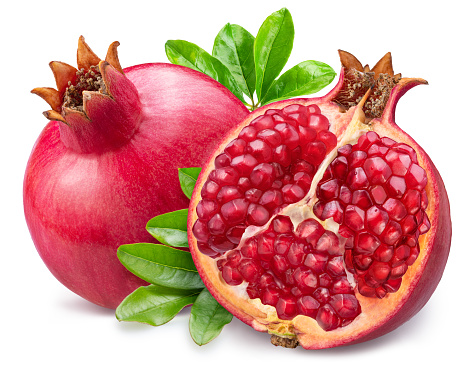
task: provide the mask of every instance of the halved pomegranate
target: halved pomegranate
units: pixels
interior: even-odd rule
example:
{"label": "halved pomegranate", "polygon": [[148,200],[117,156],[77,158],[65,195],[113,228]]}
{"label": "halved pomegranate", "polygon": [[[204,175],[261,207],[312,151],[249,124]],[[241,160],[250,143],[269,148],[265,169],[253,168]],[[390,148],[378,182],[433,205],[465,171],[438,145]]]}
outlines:
{"label": "halved pomegranate", "polygon": [[390,54],[385,55],[371,70],[347,52],[339,51],[343,66],[337,86],[326,97],[276,102],[253,112],[225,139],[202,170],[190,204],[188,228],[191,251],[200,274],[213,296],[229,311],[256,330],[270,333],[274,344],[289,346],[300,344],[307,349],[319,349],[367,341],[393,330],[417,313],[429,299],[441,278],[450,249],[451,227],[449,203],[443,182],[436,168],[424,150],[394,122],[396,103],[407,90],[426,81],[394,74]]}

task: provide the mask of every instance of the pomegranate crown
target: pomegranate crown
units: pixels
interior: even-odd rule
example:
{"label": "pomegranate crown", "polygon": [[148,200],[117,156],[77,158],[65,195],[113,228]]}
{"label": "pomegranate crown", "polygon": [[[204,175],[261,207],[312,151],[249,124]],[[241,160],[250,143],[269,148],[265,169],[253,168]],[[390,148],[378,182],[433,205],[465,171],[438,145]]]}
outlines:
{"label": "pomegranate crown", "polygon": [[422,84],[428,84],[425,80],[417,78],[402,78],[401,74],[395,74],[393,70],[391,52],[386,53],[376,64],[372,69],[367,63],[364,67],[355,56],[348,52],[339,49],[339,55],[341,63],[343,67],[343,83],[340,89],[332,100],[347,109],[357,105],[368,90],[371,89],[371,93],[363,107],[366,118],[378,118],[382,116],[392,91],[398,84],[401,87],[415,83]]}
{"label": "pomegranate crown", "polygon": [[50,120],[56,120],[61,121],[67,124],[66,117],[71,112],[78,112],[86,116],[83,106],[83,91],[97,91],[103,94],[108,94],[105,83],[105,70],[111,66],[122,74],[124,74],[118,58],[117,47],[120,45],[118,41],[111,43],[109,47],[104,61],[99,58],[91,49],[85,41],[84,37],[80,36],[78,41],[77,56],[77,65],[78,69],[64,62],[54,61],[50,62],[49,65],[53,73],[56,83],[57,89],[46,87],[34,88],[31,92],[43,98],[50,106],[51,110],[43,112],[44,116]]}

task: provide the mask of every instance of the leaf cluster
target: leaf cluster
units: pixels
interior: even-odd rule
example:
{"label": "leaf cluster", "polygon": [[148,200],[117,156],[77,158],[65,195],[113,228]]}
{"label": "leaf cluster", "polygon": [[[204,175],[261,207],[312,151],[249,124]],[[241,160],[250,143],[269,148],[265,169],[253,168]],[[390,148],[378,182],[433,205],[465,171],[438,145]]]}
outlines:
{"label": "leaf cluster", "polygon": [[236,24],[227,23],[216,36],[211,54],[195,44],[184,40],[168,40],[165,45],[166,54],[170,62],[174,64],[185,66],[206,74],[221,83],[253,111],[258,107],[279,100],[310,94],[317,92],[331,83],[336,74],[330,66],[322,62],[311,60],[303,61],[280,75],[290,56],[293,47],[294,33],[294,27],[291,13],[284,8],[272,14],[264,21],[255,37],[244,28]]}

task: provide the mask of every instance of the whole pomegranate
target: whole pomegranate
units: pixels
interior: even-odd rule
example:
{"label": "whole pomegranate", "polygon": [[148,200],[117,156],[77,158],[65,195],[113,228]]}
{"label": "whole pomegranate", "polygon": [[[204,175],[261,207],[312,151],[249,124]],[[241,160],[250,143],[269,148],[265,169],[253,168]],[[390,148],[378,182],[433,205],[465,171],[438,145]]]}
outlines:
{"label": "whole pomegranate", "polygon": [[390,54],[385,55],[372,69],[365,67],[350,53],[339,51],[343,68],[337,85],[326,97],[275,102],[252,113],[221,143],[201,172],[190,205],[188,222],[190,249],[202,279],[214,297],[229,311],[256,330],[270,333],[274,344],[295,347],[298,343],[307,349],[318,349],[362,342],[382,335],[396,328],[417,313],[429,299],[441,278],[450,249],[451,227],[449,203],[443,182],[437,170],[423,149],[394,122],[396,103],[407,90],[426,81],[394,74]]}
{"label": "whole pomegranate", "polygon": [[155,241],[145,230],[145,223],[155,215],[188,207],[188,200],[179,188],[177,168],[199,166],[205,161],[218,140],[249,113],[243,104],[222,85],[203,74],[184,67],[167,64],[144,64],[122,69],[117,58],[117,41],[110,45],[105,61],[100,60],[80,36],[77,55],[78,69],[61,62],[50,63],[57,85],[57,90],[50,88],[37,88],[32,91],[45,99],[52,108],[43,114],[51,120],[38,138],[27,165],[24,181],[24,210],[31,236],[42,259],[56,278],[72,291],[95,304],[114,309],[130,293],[144,282],[126,270],[116,256],[117,246],[127,243]]}

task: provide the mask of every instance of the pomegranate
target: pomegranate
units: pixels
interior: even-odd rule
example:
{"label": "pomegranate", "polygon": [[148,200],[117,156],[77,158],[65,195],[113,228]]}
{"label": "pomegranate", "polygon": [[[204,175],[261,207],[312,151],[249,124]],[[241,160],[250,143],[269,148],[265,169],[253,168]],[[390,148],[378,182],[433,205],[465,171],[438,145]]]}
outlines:
{"label": "pomegranate", "polygon": [[441,278],[450,249],[451,229],[449,201],[440,175],[425,151],[394,122],[396,103],[407,90],[426,81],[394,74],[389,52],[373,68],[365,67],[350,53],[339,51],[343,67],[337,85],[324,97],[276,102],[254,111],[220,144],[201,172],[190,203],[188,224],[190,249],[202,279],[214,297],[229,311],[256,330],[271,333],[273,344],[293,347],[299,344],[307,349],[319,349],[357,343],[378,337],[396,328],[417,313],[429,299]]}
{"label": "pomegranate", "polygon": [[100,60],[80,36],[77,55],[78,69],[61,62],[50,63],[57,85],[57,90],[50,88],[36,88],[32,92],[44,98],[52,108],[44,114],[50,121],[39,136],[27,165],[24,182],[24,210],[31,236],[42,259],[56,278],[72,291],[95,304],[115,309],[123,299],[144,282],[126,270],[116,256],[117,246],[127,243],[156,241],[145,230],[145,223],[155,215],[188,207],[188,201],[180,189],[177,168],[199,166],[208,158],[207,148],[214,148],[217,141],[248,114],[248,110],[229,90],[206,75],[181,66],[159,63],[137,65],[122,70],[117,55],[117,42],[111,43],[105,61]]}

